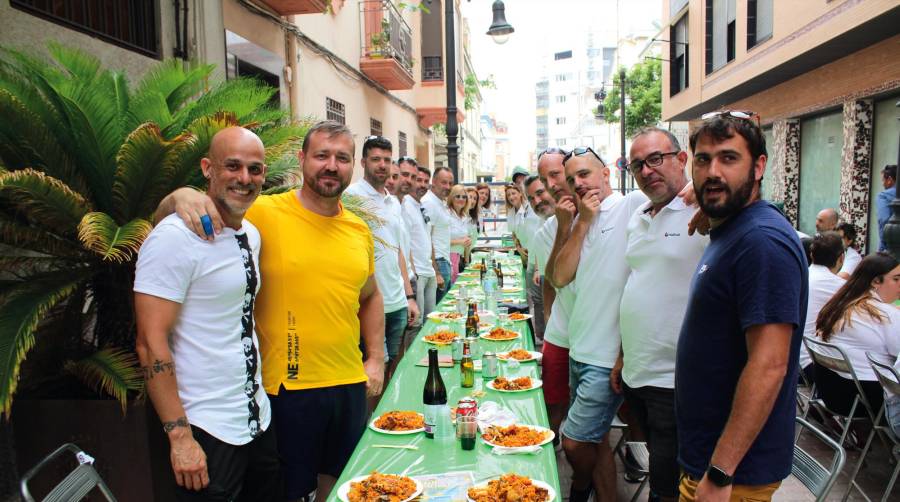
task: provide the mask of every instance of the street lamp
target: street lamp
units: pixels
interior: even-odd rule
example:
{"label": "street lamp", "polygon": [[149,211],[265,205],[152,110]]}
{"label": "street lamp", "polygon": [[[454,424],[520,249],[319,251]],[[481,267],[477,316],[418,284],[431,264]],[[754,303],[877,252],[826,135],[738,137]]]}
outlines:
{"label": "street lamp", "polygon": [[[445,6],[445,42],[446,64],[445,80],[447,105],[446,110],[447,119],[446,123],[447,153],[448,166],[457,182],[459,181],[458,170],[458,159],[459,145],[457,144],[458,132],[456,97],[455,22],[454,5],[456,0],[444,0]],[[499,44],[505,43],[514,29],[505,19],[505,8],[502,0],[496,0],[493,4],[493,22],[486,34],[493,36],[495,42]]]}

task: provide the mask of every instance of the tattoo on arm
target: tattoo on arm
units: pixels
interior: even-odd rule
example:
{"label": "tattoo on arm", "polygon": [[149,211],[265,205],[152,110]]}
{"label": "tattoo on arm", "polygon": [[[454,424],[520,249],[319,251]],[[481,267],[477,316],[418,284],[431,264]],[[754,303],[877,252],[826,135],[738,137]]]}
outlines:
{"label": "tattoo on arm", "polygon": [[146,381],[152,379],[156,374],[163,373],[167,373],[170,375],[174,375],[175,369],[174,361],[169,361],[163,362],[162,360],[156,359],[152,365],[142,367]]}
{"label": "tattoo on arm", "polygon": [[173,421],[163,422],[163,428],[165,433],[169,433],[177,427],[190,427],[186,417],[182,416]]}

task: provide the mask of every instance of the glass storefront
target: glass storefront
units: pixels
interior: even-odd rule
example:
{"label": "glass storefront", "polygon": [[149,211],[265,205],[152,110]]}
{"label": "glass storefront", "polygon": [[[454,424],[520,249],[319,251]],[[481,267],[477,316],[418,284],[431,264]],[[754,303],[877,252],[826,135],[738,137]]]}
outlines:
{"label": "glass storefront", "polygon": [[815,224],[816,215],[821,210],[829,207],[839,209],[843,134],[842,127],[842,113],[838,112],[807,119],[801,122],[800,165],[799,230],[812,236],[816,233]]}
{"label": "glass storefront", "polygon": [[875,196],[883,190],[881,171],[885,165],[896,164],[898,160],[898,137],[900,137],[900,109],[896,105],[900,96],[894,96],[875,103],[875,110],[873,150],[873,156],[870,191],[870,204],[868,252],[877,250],[880,242],[877,230],[877,216],[875,204]]}

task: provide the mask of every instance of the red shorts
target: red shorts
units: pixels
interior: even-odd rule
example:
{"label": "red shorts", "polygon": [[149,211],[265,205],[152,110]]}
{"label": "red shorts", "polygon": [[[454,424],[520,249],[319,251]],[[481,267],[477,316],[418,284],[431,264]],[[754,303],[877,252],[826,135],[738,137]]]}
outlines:
{"label": "red shorts", "polygon": [[570,392],[569,385],[569,349],[556,346],[544,339],[542,351],[543,355],[542,362],[542,387],[545,400],[548,405],[561,404],[568,404]]}

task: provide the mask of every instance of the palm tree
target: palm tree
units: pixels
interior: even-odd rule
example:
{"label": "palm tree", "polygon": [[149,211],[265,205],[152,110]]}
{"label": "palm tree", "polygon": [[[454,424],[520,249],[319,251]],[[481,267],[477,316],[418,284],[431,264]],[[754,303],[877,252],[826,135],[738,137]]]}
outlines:
{"label": "palm tree", "polygon": [[291,121],[287,112],[267,105],[274,90],[257,80],[240,79],[211,84],[212,64],[187,68],[178,60],[163,61],[149,70],[137,85],[130,85],[124,72],[102,68],[99,60],[83,52],[50,43],[49,58],[0,47],[0,413],[8,416],[25,355],[37,347],[24,369],[28,375],[22,387],[54,387],[63,374],[79,376],[81,380],[119,399],[124,409],[128,393],[143,388],[133,350],[135,333],[131,295],[136,253],[152,227],[149,219],[164,195],[181,186],[204,187],[198,161],[206,155],[211,137],[225,126],[242,125],[255,131],[267,146],[268,187],[283,184],[293,173],[306,124]]}

